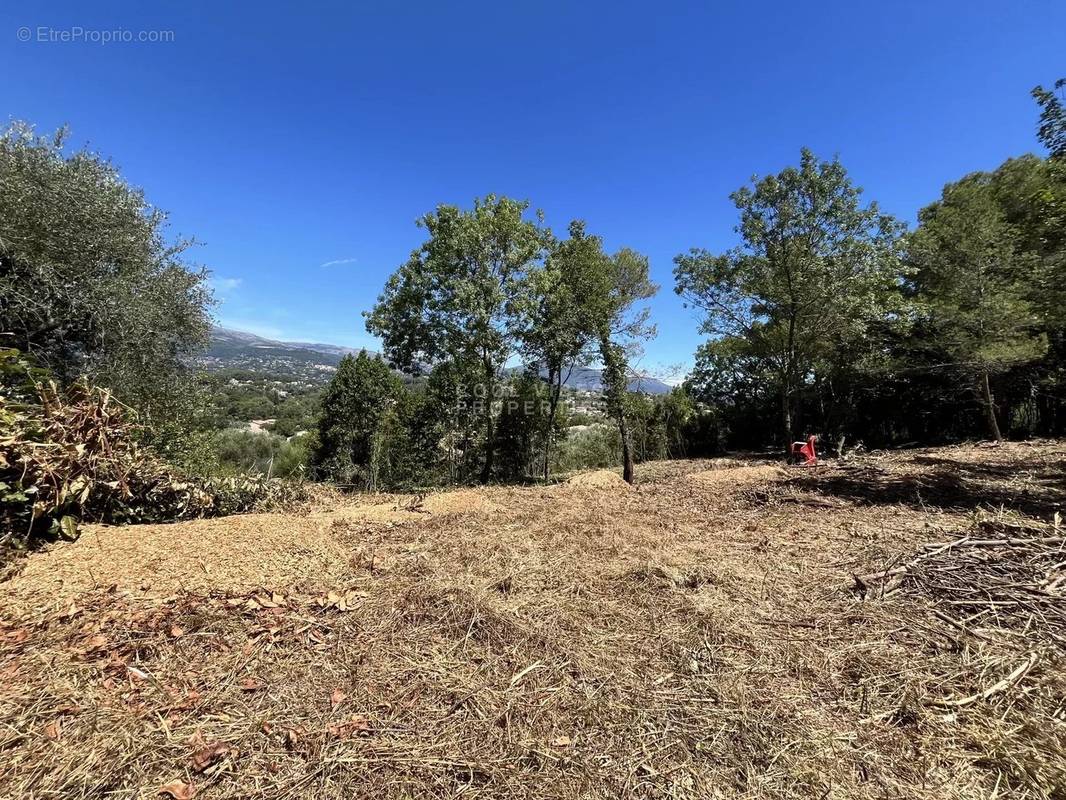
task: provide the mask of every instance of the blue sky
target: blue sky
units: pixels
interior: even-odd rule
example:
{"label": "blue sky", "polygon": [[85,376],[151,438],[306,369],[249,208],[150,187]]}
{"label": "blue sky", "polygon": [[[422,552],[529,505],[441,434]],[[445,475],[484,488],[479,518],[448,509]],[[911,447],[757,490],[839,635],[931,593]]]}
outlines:
{"label": "blue sky", "polygon": [[[827,157],[837,154],[869,197],[909,222],[946,182],[1036,148],[1031,86],[1066,75],[1066,2],[724,3],[509,3],[479,3],[141,3],[7,3],[0,12],[1,112],[47,131],[69,122],[73,141],[107,153],[156,205],[170,211],[173,234],[193,234],[201,243],[191,256],[214,272],[222,323],[278,338],[373,346],[360,316],[422,235],[413,220],[440,202],[463,204],[489,192],[529,198],[560,234],[572,217],[584,218],[612,249],[626,244],[648,254],[661,292],[651,305],[660,334],[647,348],[643,368],[690,362],[698,341],[697,322],[672,292],[672,257],[694,245],[720,250],[735,243],[735,214],[727,195],[749,178],[796,162],[801,145]],[[76,27],[87,31],[173,31],[169,43],[53,41]]]}

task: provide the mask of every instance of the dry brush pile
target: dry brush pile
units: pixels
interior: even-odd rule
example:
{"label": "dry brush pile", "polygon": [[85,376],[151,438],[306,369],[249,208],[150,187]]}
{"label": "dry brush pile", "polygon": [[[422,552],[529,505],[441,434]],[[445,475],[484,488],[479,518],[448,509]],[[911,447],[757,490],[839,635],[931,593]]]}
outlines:
{"label": "dry brush pile", "polygon": [[[847,467],[808,472],[738,469],[729,481],[702,474],[729,464],[672,463],[646,467],[635,489],[598,475],[548,488],[467,490],[458,498],[371,498],[373,504],[306,516],[266,515],[182,523],[178,529],[200,546],[176,554],[135,540],[161,535],[162,525],[126,528],[131,554],[124,560],[86,557],[92,539],[34,555],[24,573],[0,585],[0,795],[84,797],[356,797],[897,798],[1062,797],[1064,685],[1057,604],[1028,620],[1000,605],[974,621],[982,606],[952,606],[947,599],[1004,602],[1054,566],[1025,546],[962,546],[961,540],[1022,539],[1018,524],[1052,537],[1054,496],[1028,496],[1033,506],[1048,502],[1047,520],[958,503],[951,508],[838,491]],[[282,553],[255,586],[249,542],[257,536]],[[1066,448],[1001,452],[1003,456],[1061,464]],[[891,456],[878,467],[914,477],[926,468],[911,457]],[[1032,570],[989,564],[1013,551]],[[1041,590],[1056,593],[1054,576]]]}
{"label": "dry brush pile", "polygon": [[245,511],[270,501],[294,500],[296,492],[279,483],[247,478],[199,480],[180,474],[135,440],[136,426],[130,422],[130,411],[105,390],[80,380],[61,392],[52,381],[35,385],[36,398],[19,402],[0,396],[0,543],[18,543],[43,535],[68,539],[76,538],[80,521],[105,521],[119,523],[179,520]]}

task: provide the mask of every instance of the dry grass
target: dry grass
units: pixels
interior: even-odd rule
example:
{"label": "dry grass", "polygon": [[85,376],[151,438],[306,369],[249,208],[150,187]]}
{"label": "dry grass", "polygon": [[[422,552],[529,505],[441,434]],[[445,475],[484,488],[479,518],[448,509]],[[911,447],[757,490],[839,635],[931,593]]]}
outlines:
{"label": "dry grass", "polygon": [[[1052,549],[1031,544],[930,549],[924,545],[962,540],[1054,538],[1053,514],[1066,492],[1066,445],[1048,444],[875,456],[842,466],[786,471],[745,461],[727,481],[722,460],[640,466],[634,490],[601,476],[545,488],[499,488],[420,497],[377,497],[300,516],[260,515],[174,525],[95,530],[78,542],[31,555],[19,574],[0,586],[0,795],[11,797],[156,797],[165,785],[177,797],[380,797],[898,798],[1061,797],[1066,795],[1066,681],[1061,640],[1063,606]],[[988,603],[1030,597],[1000,583],[1039,583],[1039,615]]]}

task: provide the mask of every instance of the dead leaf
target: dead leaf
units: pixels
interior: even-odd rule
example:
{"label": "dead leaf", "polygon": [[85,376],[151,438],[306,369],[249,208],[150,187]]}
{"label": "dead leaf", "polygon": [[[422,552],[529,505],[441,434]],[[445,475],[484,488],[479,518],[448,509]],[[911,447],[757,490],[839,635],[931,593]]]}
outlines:
{"label": "dead leaf", "polygon": [[330,695],[331,710],[335,711],[344,701],[347,697],[347,694],[339,688],[334,688]]}
{"label": "dead leaf", "polygon": [[326,733],[335,738],[342,739],[346,739],[356,735],[362,737],[367,737],[372,735],[373,731],[369,721],[364,717],[360,715],[355,715],[346,721],[328,724],[326,727]]}
{"label": "dead leaf", "polygon": [[96,651],[106,648],[108,643],[107,638],[100,634],[96,634],[89,637],[83,642],[83,652],[87,654]]}
{"label": "dead leaf", "polygon": [[176,780],[161,786],[157,793],[169,795],[174,800],[192,800],[196,793],[196,788],[194,784],[190,783],[185,783],[179,780]]}
{"label": "dead leaf", "polygon": [[201,696],[198,690],[194,688],[188,690],[183,694],[178,688],[168,688],[168,693],[171,704],[167,710],[167,717],[172,720],[178,719],[181,712],[189,711],[197,705],[201,700]]}
{"label": "dead leaf", "polygon": [[227,755],[230,750],[229,746],[221,742],[215,742],[215,743],[207,745],[195,752],[192,757],[192,766],[197,772],[202,772],[213,764]]}

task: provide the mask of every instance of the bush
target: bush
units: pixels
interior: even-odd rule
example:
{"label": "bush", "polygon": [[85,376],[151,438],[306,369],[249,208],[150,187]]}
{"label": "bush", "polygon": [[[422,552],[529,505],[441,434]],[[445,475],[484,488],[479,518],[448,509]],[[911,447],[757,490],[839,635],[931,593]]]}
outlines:
{"label": "bush", "polygon": [[616,426],[605,424],[597,424],[583,430],[570,432],[554,449],[552,456],[552,472],[565,473],[583,469],[612,467],[621,464],[621,445],[620,436]]}
{"label": "bush", "polygon": [[224,475],[246,475],[276,477],[301,477],[306,469],[309,455],[306,435],[289,439],[270,433],[238,428],[228,428],[216,434],[215,445],[218,461],[218,473]]}

